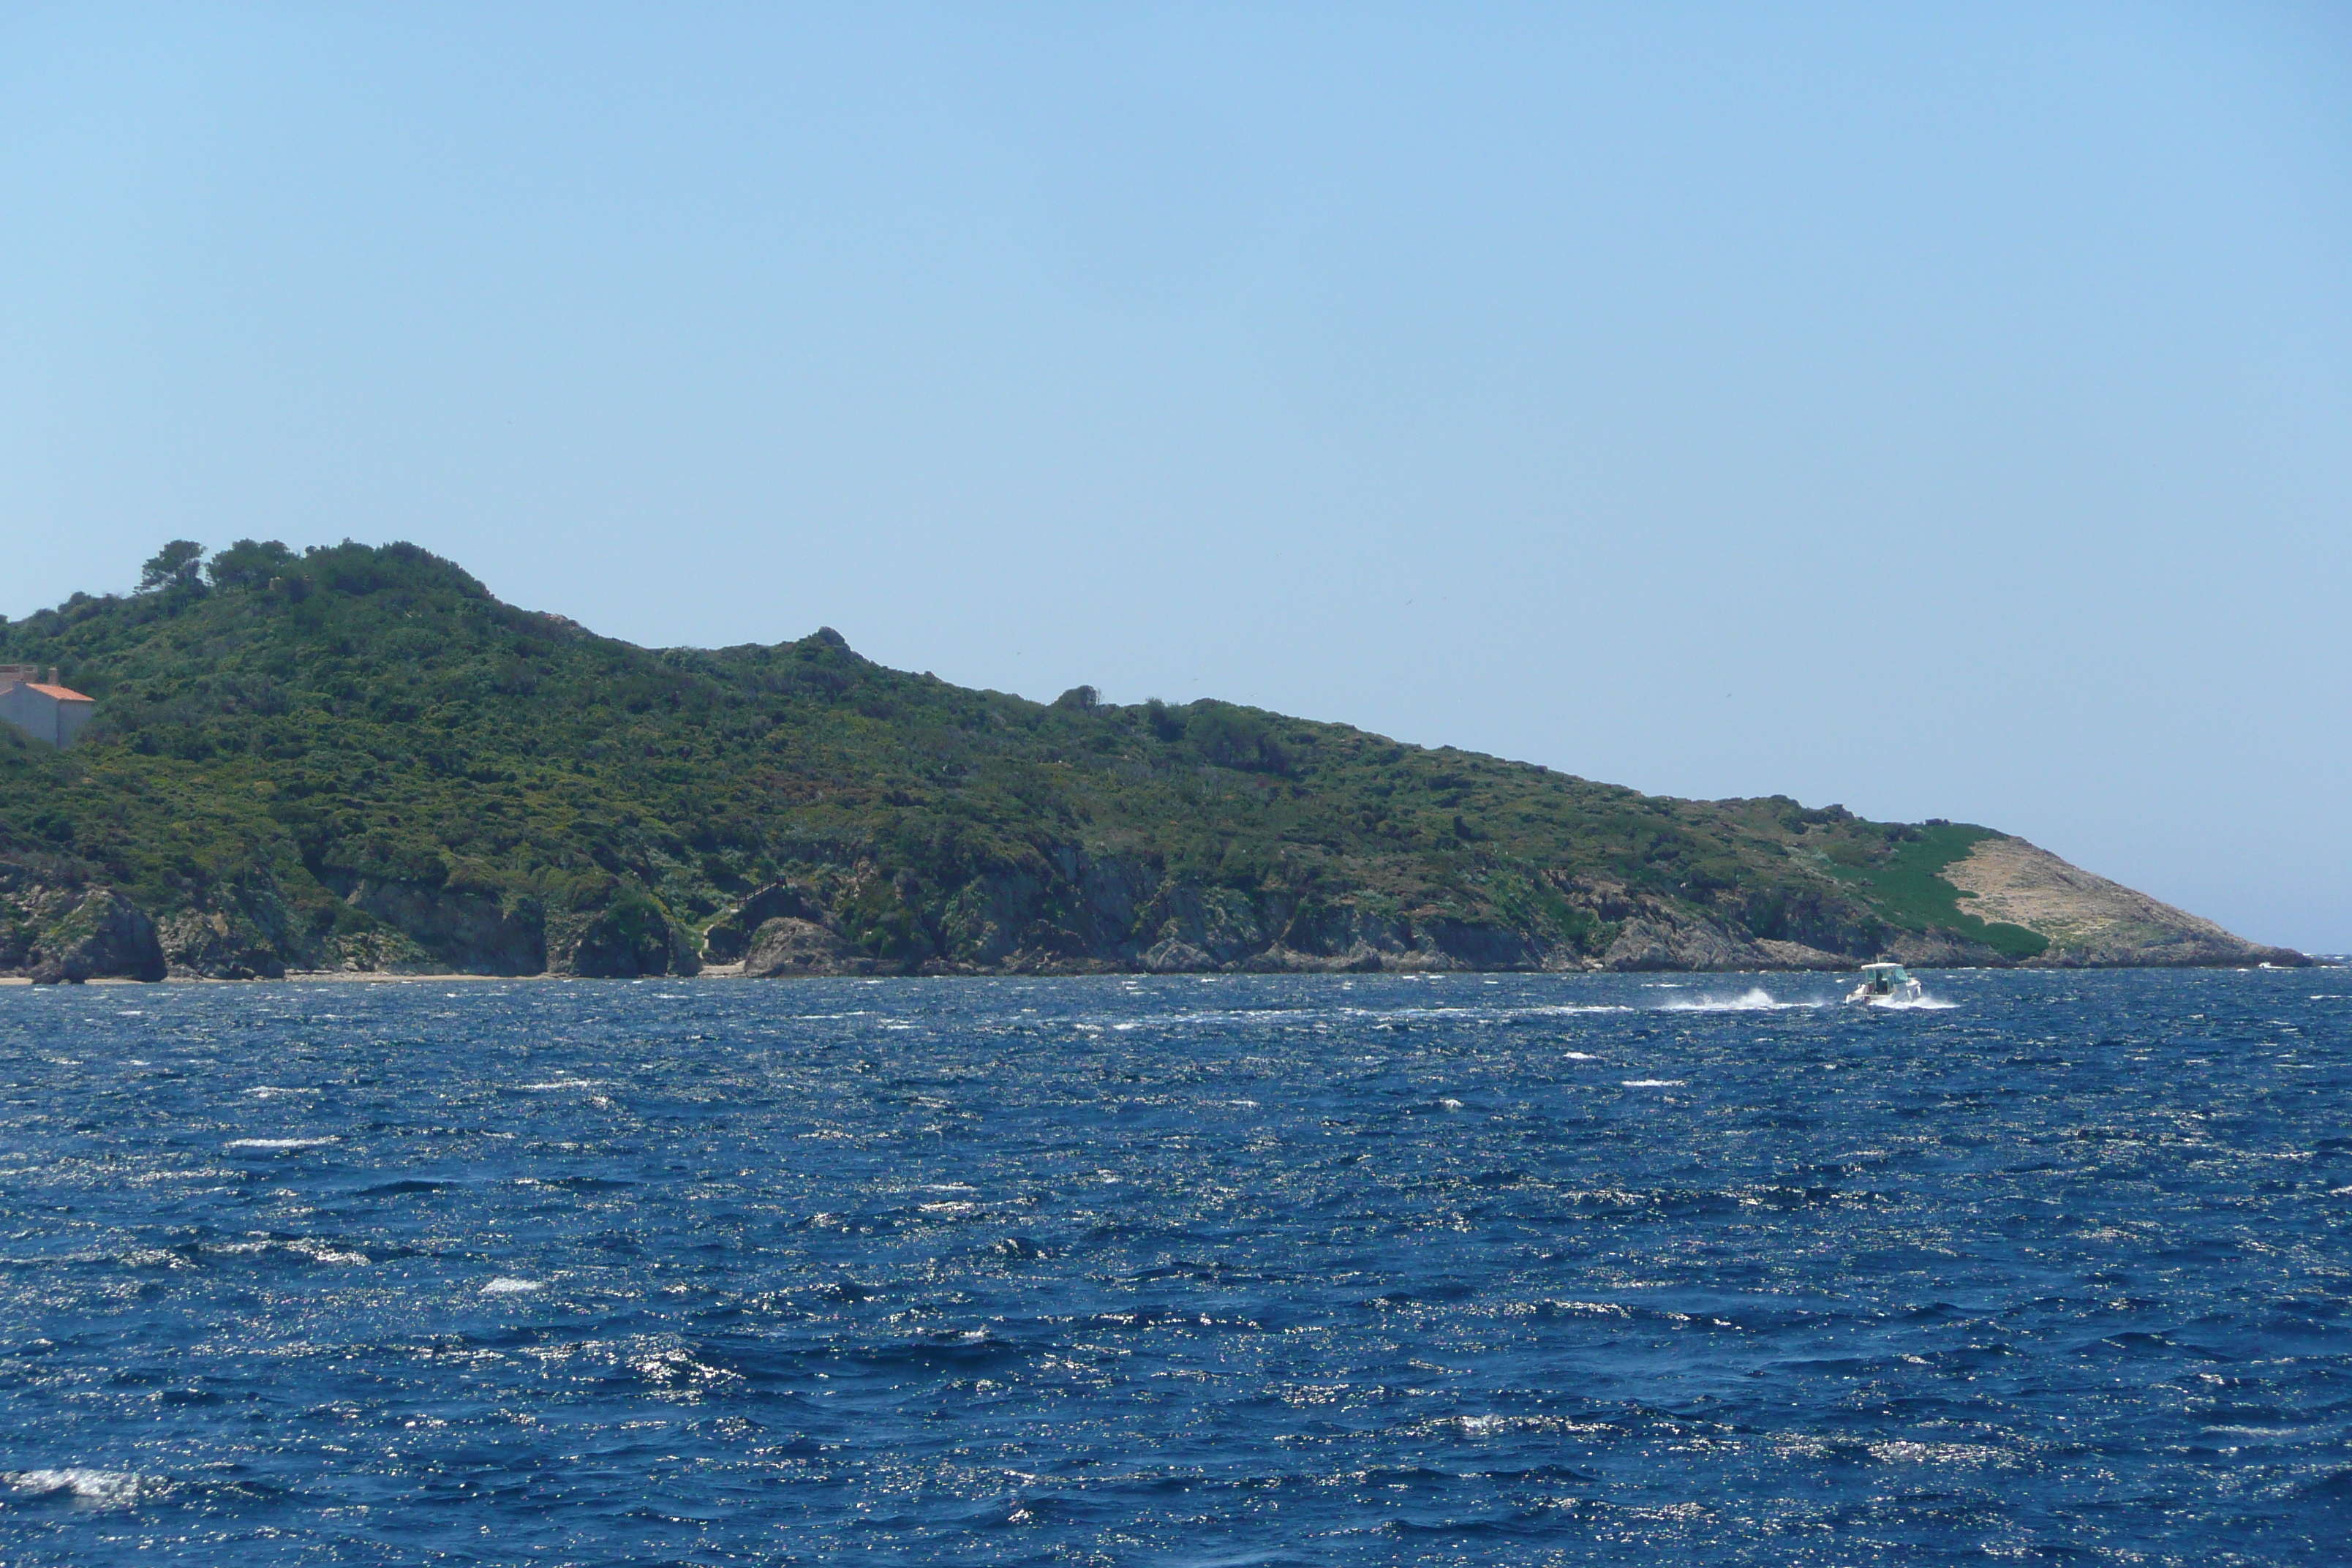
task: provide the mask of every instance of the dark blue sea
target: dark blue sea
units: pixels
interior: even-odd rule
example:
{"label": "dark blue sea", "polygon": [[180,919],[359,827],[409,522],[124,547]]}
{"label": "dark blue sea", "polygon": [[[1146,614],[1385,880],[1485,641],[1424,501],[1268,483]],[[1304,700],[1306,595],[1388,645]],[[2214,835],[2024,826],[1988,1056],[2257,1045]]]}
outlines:
{"label": "dark blue sea", "polygon": [[1930,974],[1928,1008],[1838,1006],[1835,977],[1327,977],[90,986],[0,991],[0,1556],[15,1563],[2338,1563],[2352,1551],[2352,971]]}

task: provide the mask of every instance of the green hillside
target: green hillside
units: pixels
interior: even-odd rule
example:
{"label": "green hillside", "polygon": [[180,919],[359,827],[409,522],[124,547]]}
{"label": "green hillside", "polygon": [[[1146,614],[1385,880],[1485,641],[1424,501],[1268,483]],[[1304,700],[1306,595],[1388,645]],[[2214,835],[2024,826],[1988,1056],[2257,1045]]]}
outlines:
{"label": "green hillside", "polygon": [[820,942],[834,968],[943,971],[1228,966],[1709,967],[1871,958],[1909,932],[1987,962],[2034,952],[2033,934],[1971,920],[1935,872],[1988,830],[1878,825],[1780,798],[1702,803],[1654,797],[1530,766],[1223,703],[1102,705],[1084,688],[1047,705],[879,668],[828,630],[775,647],[648,651],[497,600],[459,568],[407,544],[289,550],[247,541],[201,564],[193,547],[159,556],[142,593],[74,599],[0,628],[0,661],[52,665],[99,705],[81,743],[59,754],[0,725],[0,968],[38,969],[90,926],[101,890],[119,926],[147,917],[173,971],[232,975],[311,967],[446,967],[491,973],[656,973],[740,955],[772,913]]}

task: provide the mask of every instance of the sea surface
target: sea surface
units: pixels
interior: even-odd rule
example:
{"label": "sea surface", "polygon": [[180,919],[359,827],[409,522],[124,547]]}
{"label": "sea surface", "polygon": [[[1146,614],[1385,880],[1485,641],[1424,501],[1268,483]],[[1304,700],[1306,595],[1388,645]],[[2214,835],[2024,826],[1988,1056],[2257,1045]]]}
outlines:
{"label": "sea surface", "polygon": [[2352,971],[1929,974],[1927,1007],[1844,1007],[1836,977],[1539,976],[180,984],[0,991],[0,1563],[2344,1563],[2352,1547]]}

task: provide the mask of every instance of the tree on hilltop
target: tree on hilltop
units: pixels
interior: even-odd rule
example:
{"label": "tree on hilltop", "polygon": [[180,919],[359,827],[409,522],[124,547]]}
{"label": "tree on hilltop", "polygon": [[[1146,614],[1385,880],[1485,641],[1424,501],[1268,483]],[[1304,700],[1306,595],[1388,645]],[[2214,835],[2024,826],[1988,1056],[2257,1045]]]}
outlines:
{"label": "tree on hilltop", "polygon": [[201,563],[205,552],[205,546],[194,541],[176,540],[169,542],[145,563],[137,592],[146,594],[199,583]]}

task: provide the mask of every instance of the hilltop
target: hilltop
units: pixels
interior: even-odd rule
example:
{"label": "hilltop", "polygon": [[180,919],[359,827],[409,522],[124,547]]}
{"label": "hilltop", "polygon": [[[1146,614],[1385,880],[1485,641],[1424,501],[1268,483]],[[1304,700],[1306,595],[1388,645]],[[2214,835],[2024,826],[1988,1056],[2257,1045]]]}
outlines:
{"label": "hilltop", "polygon": [[1880,824],[1781,797],[1707,802],[1657,797],[1528,765],[1216,701],[1108,705],[1083,687],[1045,704],[879,667],[827,629],[789,643],[707,650],[641,648],[499,600],[459,567],[407,544],[290,549],[245,541],[205,561],[193,544],[166,549],[136,595],[86,595],[0,627],[0,661],[53,666],[98,708],[79,745],[59,752],[0,725],[0,973],[247,976],[324,969],[630,975],[740,964],[747,973],[1509,968],[1714,969],[1840,967],[1874,957],[1974,964],[2295,963],[1979,826]]}

